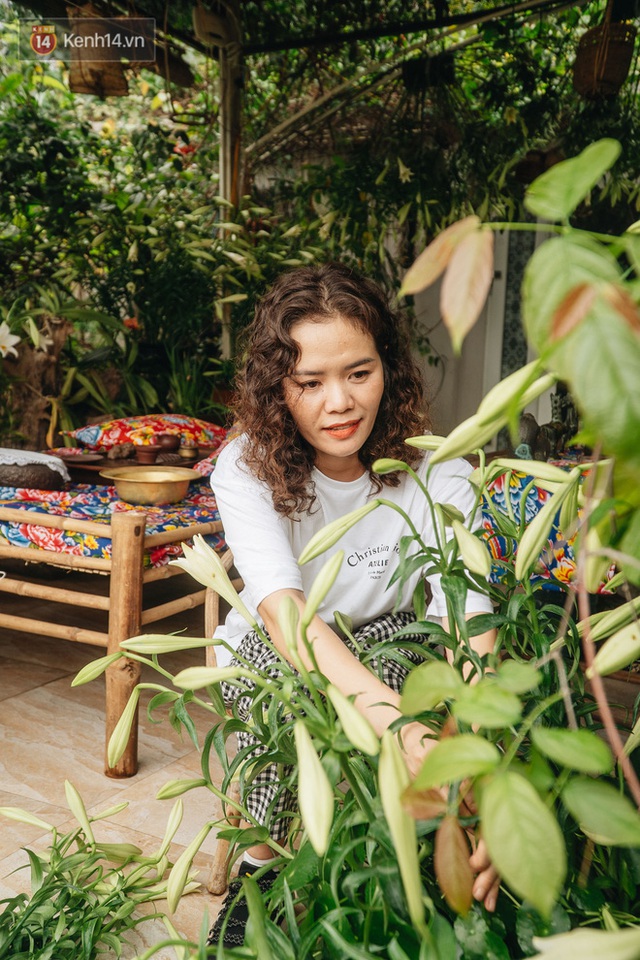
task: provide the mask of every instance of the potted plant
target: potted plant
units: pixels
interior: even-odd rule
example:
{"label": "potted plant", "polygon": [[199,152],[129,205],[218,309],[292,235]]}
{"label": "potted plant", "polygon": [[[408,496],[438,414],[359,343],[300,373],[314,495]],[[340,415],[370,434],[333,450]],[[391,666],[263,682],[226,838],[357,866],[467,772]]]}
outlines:
{"label": "potted plant", "polygon": [[[400,582],[411,565],[424,564],[440,569],[449,606],[450,633],[425,619],[424,600],[416,598],[416,622],[406,629],[428,633],[453,654],[451,664],[437,650],[407,678],[403,698],[404,716],[429,721],[439,740],[411,784],[396,739],[387,733],[380,743],[349,701],[337,694],[316,670],[303,670],[304,689],[285,663],[281,682],[259,677],[252,688],[252,729],[266,750],[248,771],[241,755],[229,761],[224,745],[242,721],[225,715],[217,683],[232,676],[239,685],[251,675],[242,668],[190,668],[158,685],[152,710],[170,703],[173,722],[189,728],[189,710],[201,708],[220,715],[203,746],[201,779],[168,783],[159,795],[169,799],[197,786],[224,798],[229,811],[247,814],[230,790],[234,778],[250,779],[264,762],[276,759],[291,769],[285,784],[299,793],[301,819],[294,844],[275,848],[281,859],[281,873],[264,902],[252,877],[242,880],[253,922],[239,956],[390,958],[559,958],[623,960],[640,954],[640,917],[636,894],[640,833],[640,789],[630,758],[640,736],[636,727],[623,747],[602,686],[601,676],[627,665],[640,654],[639,600],[626,591],[640,580],[640,536],[637,384],[640,380],[640,320],[636,303],[640,253],[637,233],[605,237],[572,228],[571,214],[616,161],[618,144],[604,140],[549,170],[529,188],[529,211],[557,224],[529,263],[522,293],[527,334],[541,357],[491,390],[474,415],[445,438],[428,435],[408,442],[433,450],[432,462],[480,450],[475,480],[480,502],[496,477],[515,470],[512,461],[485,462],[481,447],[557,377],[568,383],[583,417],[582,433],[609,462],[565,471],[540,463],[521,464],[550,494],[532,524],[523,513],[491,509],[493,528],[507,543],[496,582],[489,583],[495,613],[474,618],[474,629],[498,629],[498,654],[481,662],[468,646],[463,597],[469,584],[483,585],[492,563],[484,540],[466,531],[448,505],[431,504],[440,534],[437,549],[425,549],[416,530],[407,529],[395,578]],[[447,270],[442,289],[444,317],[458,346],[479,312],[491,280],[492,225],[469,218],[443,232],[406,274],[404,292],[420,287]],[[531,576],[559,510],[561,526],[579,531],[577,574],[573,585],[551,602]],[[468,837],[481,834],[504,881],[497,914],[471,903]],[[240,609],[241,604],[216,554],[199,541],[181,564]],[[158,667],[157,654],[210,641],[151,636],[127,640],[123,654]],[[613,559],[621,604],[608,613],[590,614],[588,592]],[[339,546],[341,534],[359,519],[358,512],[320,531],[305,550],[300,562]],[[268,839],[268,829],[227,827],[222,834],[240,849]],[[188,855],[172,868],[167,889],[170,910],[178,903],[188,872]],[[309,598],[309,615],[334,577],[340,553],[331,554]],[[110,741],[111,762],[125,745],[137,691]],[[225,774],[221,785],[213,781],[208,764],[213,750],[219,754]],[[107,666],[104,659],[82,670],[78,683],[94,678]],[[375,470],[411,470],[400,461],[378,460]],[[580,659],[586,662],[594,693],[586,693]],[[466,668],[479,675],[473,687],[461,680]],[[206,957],[206,947],[193,945],[192,956]],[[283,610],[283,622],[295,629],[290,610]],[[216,957],[235,955],[220,945]]]}

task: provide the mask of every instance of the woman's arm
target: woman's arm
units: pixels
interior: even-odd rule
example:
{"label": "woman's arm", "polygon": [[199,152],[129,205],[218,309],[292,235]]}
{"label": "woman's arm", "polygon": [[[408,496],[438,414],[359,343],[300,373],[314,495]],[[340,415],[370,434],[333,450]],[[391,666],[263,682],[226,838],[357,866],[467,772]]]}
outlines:
{"label": "woman's arm", "polygon": [[[319,617],[315,615],[307,631],[307,637],[312,646],[318,668],[323,675],[346,696],[355,696],[355,703],[360,711],[369,721],[379,736],[400,716],[400,695],[384,684],[354,656],[338,635]],[[302,615],[306,601],[303,593],[297,590],[283,589],[269,595],[259,606],[258,611],[273,642],[281,654],[291,660],[280,627],[278,618],[281,603],[286,596],[291,597]],[[297,652],[303,663],[309,670],[312,666],[307,649],[299,636]]]}
{"label": "woman's arm", "polygon": [[[400,705],[401,695],[392,690],[359,661],[335,632],[319,617],[315,615],[307,631],[307,638],[312,646],[318,670],[347,697],[354,696],[355,705],[368,720],[379,737],[396,720],[402,716]],[[288,595],[302,614],[305,604],[305,597],[301,591],[288,589],[271,593],[259,606],[258,611],[273,642],[281,654],[290,660],[278,619],[281,602]],[[406,754],[407,764],[412,775],[416,775],[426,755],[436,744],[434,731],[419,723],[409,723],[402,728],[401,741]],[[495,630],[471,638],[471,646],[480,656],[492,651],[495,641]],[[307,649],[299,636],[297,654],[309,670],[312,666]]]}

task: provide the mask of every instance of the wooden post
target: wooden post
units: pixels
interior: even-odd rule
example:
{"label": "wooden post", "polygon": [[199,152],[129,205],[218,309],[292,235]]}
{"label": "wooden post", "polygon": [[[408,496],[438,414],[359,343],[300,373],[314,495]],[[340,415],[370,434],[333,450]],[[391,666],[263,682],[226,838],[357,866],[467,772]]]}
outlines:
{"label": "wooden post", "polygon": [[[108,654],[119,651],[121,641],[140,633],[142,610],[142,584],[144,541],[146,514],[132,511],[115,512],[112,519],[112,555],[108,641]],[[106,671],[106,739],[107,743],[140,677],[140,663],[123,657]],[[138,717],[137,710],[125,754],[114,767],[110,767],[105,757],[105,774],[115,778],[134,776],[137,771]]]}
{"label": "wooden post", "polygon": [[[220,125],[220,196],[237,208],[240,201],[240,180],[242,168],[242,158],[241,143],[243,98],[242,94],[243,70],[241,16],[237,0],[225,0],[224,22],[226,27],[224,42],[219,47],[220,93],[220,107],[219,111]],[[234,356],[235,348],[231,320],[231,303],[224,303],[222,309],[221,357],[225,360]],[[229,220],[229,211],[223,206],[220,214],[223,220]]]}

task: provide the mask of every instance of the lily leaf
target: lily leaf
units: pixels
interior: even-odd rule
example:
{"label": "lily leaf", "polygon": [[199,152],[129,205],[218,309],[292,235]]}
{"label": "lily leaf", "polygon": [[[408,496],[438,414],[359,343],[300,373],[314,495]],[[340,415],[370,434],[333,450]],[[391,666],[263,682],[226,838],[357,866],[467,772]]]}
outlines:
{"label": "lily leaf", "polygon": [[501,755],[496,746],[483,738],[474,734],[461,734],[441,741],[429,752],[413,784],[416,789],[424,790],[493,771],[500,764]]}
{"label": "lily leaf", "polygon": [[621,146],[618,141],[606,138],[589,145],[577,156],[560,162],[544,173],[531,184],[525,196],[525,207],[535,216],[552,221],[567,220],[601,178],[615,163],[621,151]]}
{"label": "lily leaf", "polygon": [[571,730],[537,726],[532,729],[531,736],[535,747],[553,761],[571,769],[594,774],[607,774],[613,769],[613,757],[608,746],[599,736],[588,730]]}
{"label": "lily leaf", "polygon": [[562,799],[565,805],[586,835],[598,843],[624,847],[640,847],[640,815],[631,802],[612,785],[601,780],[593,780],[587,777],[575,777],[566,784],[562,792]]}
{"label": "lily leaf", "polygon": [[494,236],[493,231],[485,229],[468,233],[460,242],[454,250],[444,278],[441,290],[440,304],[443,321],[450,335],[455,354],[459,354],[465,337],[475,324],[483,309],[493,280],[494,264],[493,256],[494,246]]}
{"label": "lily leaf", "polygon": [[529,781],[518,773],[508,772],[492,778],[484,785],[480,793],[480,811],[482,834],[495,867],[517,894],[529,900],[544,917],[549,916],[562,887],[566,873],[566,853],[562,833],[554,815]]}

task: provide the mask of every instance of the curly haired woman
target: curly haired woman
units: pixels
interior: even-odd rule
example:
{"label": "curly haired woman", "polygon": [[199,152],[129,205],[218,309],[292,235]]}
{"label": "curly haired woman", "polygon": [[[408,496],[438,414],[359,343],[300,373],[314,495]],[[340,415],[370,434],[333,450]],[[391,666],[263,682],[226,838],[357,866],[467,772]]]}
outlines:
{"label": "curly haired woman", "polygon": [[[461,459],[437,465],[427,473],[429,454],[403,444],[405,438],[428,430],[422,384],[399,323],[378,286],[337,263],[297,269],[282,275],[260,302],[248,334],[246,361],[238,380],[237,414],[244,433],[223,450],[211,479],[228,543],[245,584],[243,601],[262,623],[277,651],[289,659],[277,614],[284,597],[290,597],[302,612],[308,590],[326,558],[321,557],[300,567],[296,559],[311,537],[326,524],[365,504],[385,486],[385,495],[407,513],[427,544],[435,545],[430,510],[416,484],[402,471],[378,477],[370,468],[378,457],[392,457],[410,462],[428,488],[433,501],[456,505],[474,527],[474,493],[467,479],[471,468]],[[393,509],[378,508],[352,527],[339,542],[346,555],[340,573],[307,632],[319,670],[345,695],[352,698],[380,736],[399,716],[400,691],[408,671],[394,659],[382,660],[380,676],[360,662],[359,655],[413,621],[412,595],[422,573],[418,570],[403,587],[400,604],[388,581],[396,563],[400,540],[407,532],[404,519]],[[278,814],[292,809],[293,798],[278,789],[276,766],[260,771],[244,801],[257,823],[268,819],[272,838],[279,841],[286,837],[289,822]],[[246,623],[232,610],[225,623],[225,640],[260,671],[276,669],[274,656],[254,632],[246,633]],[[416,722],[403,725],[400,736],[409,770],[415,775],[435,741],[423,725]],[[494,910],[498,888],[497,878],[480,845],[472,857],[475,897]],[[240,901],[226,921],[224,944],[243,943],[247,907]],[[272,850],[265,843],[248,850],[240,869],[241,874],[253,872],[272,858]],[[427,577],[433,596],[427,613],[447,625],[445,600],[438,576]],[[489,600],[482,593],[468,591],[465,616],[492,611]],[[353,625],[358,653],[334,622],[333,610],[348,615]],[[472,646],[481,657],[494,648],[493,632],[475,635]],[[218,942],[233,894],[225,905],[211,933],[210,942]],[[419,652],[404,650],[406,661],[421,662]],[[252,744],[249,734],[238,735],[241,749]],[[237,689],[222,686],[230,702],[237,697]],[[307,651],[300,643],[298,654],[310,667]]]}

